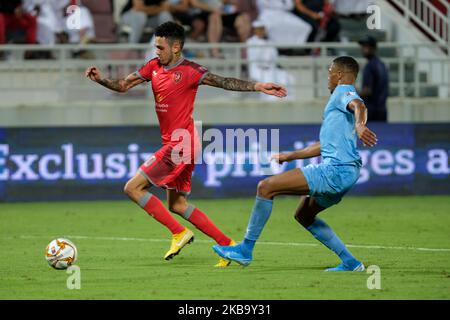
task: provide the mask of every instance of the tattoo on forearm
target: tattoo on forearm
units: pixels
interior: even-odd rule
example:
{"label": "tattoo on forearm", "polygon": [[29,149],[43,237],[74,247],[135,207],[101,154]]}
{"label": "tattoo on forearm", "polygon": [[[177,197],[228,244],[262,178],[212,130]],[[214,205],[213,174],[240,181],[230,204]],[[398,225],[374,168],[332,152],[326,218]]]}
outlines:
{"label": "tattoo on forearm", "polygon": [[124,80],[120,79],[118,80],[108,79],[104,78],[106,79],[101,79],[98,83],[105,87],[118,92],[122,92],[125,90],[124,85]]}
{"label": "tattoo on forearm", "polygon": [[255,86],[256,82],[242,80],[234,78],[227,78],[212,74],[213,73],[208,73],[202,83],[212,86],[222,88],[226,90],[237,91],[256,91]]}

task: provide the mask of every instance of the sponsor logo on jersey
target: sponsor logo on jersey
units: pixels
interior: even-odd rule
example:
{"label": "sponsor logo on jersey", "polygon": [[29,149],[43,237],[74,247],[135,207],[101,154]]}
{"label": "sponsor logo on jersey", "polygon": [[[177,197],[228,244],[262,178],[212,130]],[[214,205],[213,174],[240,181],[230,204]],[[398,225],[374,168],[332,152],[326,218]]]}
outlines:
{"label": "sponsor logo on jersey", "polygon": [[160,94],[156,94],[155,97],[155,99],[157,103],[161,103],[164,99],[164,98],[165,97]]}

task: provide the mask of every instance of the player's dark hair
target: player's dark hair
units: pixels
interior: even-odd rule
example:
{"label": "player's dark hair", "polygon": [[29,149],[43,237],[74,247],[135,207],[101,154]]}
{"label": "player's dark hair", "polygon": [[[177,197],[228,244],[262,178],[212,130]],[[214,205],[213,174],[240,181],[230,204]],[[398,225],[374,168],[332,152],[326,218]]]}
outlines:
{"label": "player's dark hair", "polygon": [[179,41],[181,45],[181,48],[183,48],[185,40],[185,35],[184,28],[180,25],[177,23],[169,21],[162,24],[158,26],[155,30],[155,36],[161,37],[165,37],[169,42],[171,44],[175,41]]}
{"label": "player's dark hair", "polygon": [[341,56],[333,60],[333,63],[344,70],[345,71],[350,72],[354,74],[355,78],[357,77],[359,71],[359,67],[358,63],[353,57],[347,56]]}

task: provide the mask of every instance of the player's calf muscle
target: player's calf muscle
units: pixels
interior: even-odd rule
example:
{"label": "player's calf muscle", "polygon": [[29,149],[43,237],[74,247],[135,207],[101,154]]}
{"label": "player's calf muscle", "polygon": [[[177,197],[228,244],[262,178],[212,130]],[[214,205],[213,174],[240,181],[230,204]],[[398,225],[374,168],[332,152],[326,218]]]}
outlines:
{"label": "player's calf muscle", "polygon": [[183,202],[178,202],[174,203],[169,203],[169,210],[174,213],[181,215],[182,215],[186,212],[188,205],[187,203]]}
{"label": "player's calf muscle", "polygon": [[314,222],[315,214],[311,212],[304,208],[303,209],[297,210],[294,216],[295,220],[304,227],[306,228],[312,224]]}
{"label": "player's calf muscle", "polygon": [[312,224],[317,214],[324,210],[325,209],[321,207],[316,204],[314,199],[311,197],[303,197],[303,198],[300,204],[295,213],[294,217],[296,221],[306,228]]}

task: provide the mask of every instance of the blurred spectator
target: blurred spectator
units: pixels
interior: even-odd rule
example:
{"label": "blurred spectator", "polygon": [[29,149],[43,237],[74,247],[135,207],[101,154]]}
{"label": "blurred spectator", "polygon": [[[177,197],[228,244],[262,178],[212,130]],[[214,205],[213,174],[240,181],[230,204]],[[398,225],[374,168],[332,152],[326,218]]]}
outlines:
{"label": "blurred spectator", "polygon": [[[295,78],[285,70],[284,70],[277,66],[278,54],[278,50],[273,46],[261,46],[270,44],[267,38],[267,34],[264,23],[257,20],[252,23],[253,31],[253,36],[246,41],[248,46],[247,51],[247,58],[249,62],[249,76],[251,80],[265,82],[275,82],[285,86],[288,90],[290,92],[288,98],[291,99],[295,98],[294,91],[296,90],[290,90],[295,83]],[[266,100],[276,100],[276,97],[262,94],[261,93],[260,98]]]}
{"label": "blurred spectator", "polygon": [[192,16],[189,12],[189,8],[190,0],[169,0],[169,11],[172,15],[175,21],[179,22],[182,25],[188,26],[190,27],[192,23]]}
{"label": "blurred spectator", "polygon": [[[68,43],[79,44],[95,43],[95,28],[93,18],[88,8],[82,5],[79,0],[73,0],[63,8],[64,19],[64,23],[63,25],[65,33],[67,33],[68,37]],[[73,28],[70,23],[72,15],[79,13],[80,21],[79,29],[77,28]],[[75,3],[78,7],[79,12],[78,13],[74,10],[70,10],[70,6]]]}
{"label": "blurred spectator", "polygon": [[57,43],[57,34],[60,34],[63,30],[64,17],[63,12],[64,8],[70,3],[70,0],[24,0],[24,6],[28,12],[37,18],[37,40],[40,44],[51,45]]}
{"label": "blurred spectator", "polygon": [[[190,2],[192,7],[196,10],[197,14],[194,20],[202,20],[207,26],[207,39],[209,43],[217,43],[221,41],[225,29],[229,31],[236,31],[239,41],[244,42],[249,38],[251,30],[250,17],[246,12],[239,11],[240,9],[238,0],[192,0]],[[211,55],[216,58],[224,58],[219,48],[212,48]]]}
{"label": "blurred spectator", "polygon": [[258,0],[239,0],[238,3],[238,11],[247,14],[252,22],[256,20],[257,20],[258,14],[258,8],[256,2]]}
{"label": "blurred spectator", "polygon": [[[95,42],[95,29],[93,19],[90,11],[77,0],[25,0],[24,3],[27,10],[32,14],[37,17],[38,25],[37,31],[38,43],[50,45],[57,43],[79,43],[83,44],[88,43]],[[80,24],[77,29],[70,26],[69,19],[75,14],[79,14]],[[76,5],[78,12],[76,13],[75,10],[71,10],[70,5]]]}
{"label": "blurred spectator", "polygon": [[361,98],[363,98],[368,110],[368,121],[380,121],[387,122],[387,113],[386,102],[388,95],[388,87],[389,79],[387,67],[376,54],[377,48],[377,43],[376,39],[370,36],[368,36],[359,41],[363,55],[368,61],[363,71],[362,88],[360,92]]}
{"label": "blurred spectator", "polygon": [[[295,0],[295,12],[298,16],[311,25],[312,30],[308,37],[307,42],[313,42],[317,41],[330,42],[337,41],[340,28],[339,22],[333,11],[334,9],[328,0]],[[322,36],[318,35],[319,30],[324,30],[324,35]]]}
{"label": "blurred spectator", "polygon": [[[190,0],[190,3],[193,10],[192,11],[195,15],[193,23],[200,27],[202,24],[207,30],[207,42],[212,43],[218,42],[217,38],[221,38],[220,37],[222,30],[221,12],[222,2],[219,0]],[[210,51],[212,56],[218,58],[222,56],[220,51],[218,48],[214,48]]]}
{"label": "blurred spectator", "polygon": [[294,8],[294,0],[257,0],[257,4],[259,12],[259,16],[258,19],[262,21],[266,27],[269,41],[279,44],[304,44],[306,41],[312,29],[310,25],[297,16],[292,12]]}
{"label": "blurred spectator", "polygon": [[197,18],[197,10],[193,9],[190,3],[190,0],[169,0],[169,11],[173,14],[174,20],[183,26],[188,28],[188,31],[186,35],[186,41],[189,42],[190,41],[201,42],[205,41],[206,23],[203,19]]}
{"label": "blurred spectator", "polygon": [[[47,11],[48,16],[44,16],[43,19],[49,29],[44,29],[46,32],[45,38],[50,39],[50,34],[53,33],[54,37],[53,41],[60,43],[82,44],[95,43],[95,30],[93,18],[88,8],[80,4],[80,0],[44,0],[43,2],[47,1],[51,8],[51,10]],[[95,57],[93,53],[82,49],[73,52],[73,56],[88,59],[94,59]],[[42,8],[46,6],[41,5],[38,9],[38,18],[42,13]],[[75,20],[75,16],[80,19],[78,21],[79,25],[74,24]],[[50,11],[52,12],[50,16]]]}
{"label": "blurred spectator", "polygon": [[0,44],[6,43],[6,37],[8,31],[21,31],[25,33],[25,42],[28,44],[33,44],[37,43],[37,22],[36,17],[26,12],[23,6],[23,0],[0,0]]}
{"label": "blurred spectator", "polygon": [[170,12],[170,3],[166,0],[129,0],[122,11],[122,23],[131,27],[131,32],[129,36],[129,43],[139,43],[145,27],[155,28],[159,25],[165,22],[174,20],[172,15]]}
{"label": "blurred spectator", "polygon": [[252,30],[251,23],[251,16],[246,12],[241,4],[242,0],[224,0],[223,3],[221,18],[222,18],[222,24],[224,31],[229,33],[231,35],[235,33],[239,42],[245,42],[251,35]]}
{"label": "blurred spectator", "polygon": [[343,18],[358,19],[366,18],[368,14],[367,9],[368,6],[374,3],[374,0],[335,0],[334,3],[335,10],[339,17],[339,18]]}

